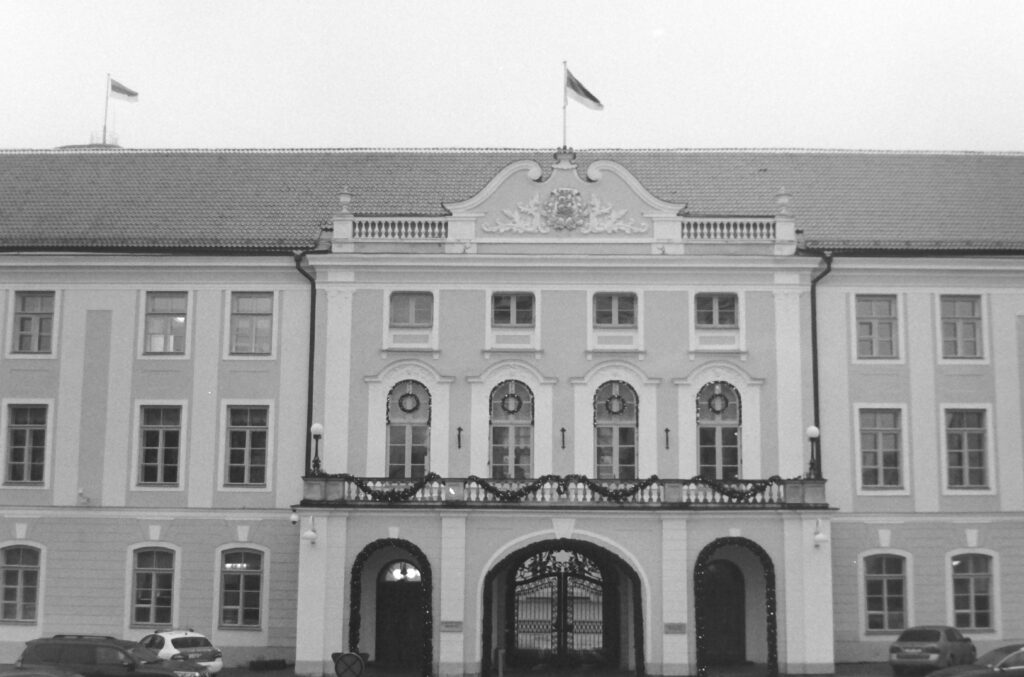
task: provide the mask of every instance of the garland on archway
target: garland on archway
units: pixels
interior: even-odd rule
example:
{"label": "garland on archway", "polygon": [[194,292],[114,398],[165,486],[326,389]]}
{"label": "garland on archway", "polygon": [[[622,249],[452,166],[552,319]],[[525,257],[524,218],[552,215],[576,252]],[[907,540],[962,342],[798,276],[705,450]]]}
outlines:
{"label": "garland on archway", "polygon": [[416,560],[415,564],[420,572],[423,590],[421,612],[424,623],[421,677],[431,677],[433,664],[432,574],[429,562],[421,549],[407,540],[394,538],[386,538],[375,541],[362,550],[356,558],[351,571],[350,588],[349,652],[360,654],[359,647],[361,624],[361,591],[364,566],[370,555],[383,548],[388,547],[404,550]]}
{"label": "garland on archway", "polygon": [[741,480],[750,487],[744,489],[738,489],[735,485],[737,481],[726,481],[703,477],[698,475],[687,481],[692,484],[701,484],[711,487],[714,491],[740,502],[744,502],[762,494],[771,486],[781,484],[785,481],[778,475],[774,475],[764,480]]}
{"label": "garland on archway", "polygon": [[527,496],[535,494],[546,484],[555,484],[558,495],[563,495],[568,493],[570,483],[581,483],[595,493],[611,501],[622,502],[634,496],[659,481],[657,476],[653,475],[645,480],[635,483],[631,486],[618,489],[611,489],[590,479],[584,475],[574,474],[563,476],[549,474],[538,478],[514,490],[503,489],[493,484],[486,479],[473,475],[467,477],[467,482],[474,482],[486,492],[502,502],[518,502]]}
{"label": "garland on archway", "polygon": [[345,473],[338,473],[325,476],[329,478],[340,479],[352,483],[375,502],[392,503],[408,501],[421,491],[426,485],[432,482],[440,482],[443,486],[446,481],[439,475],[431,471],[413,484],[401,489],[379,490],[372,487],[362,478]]}

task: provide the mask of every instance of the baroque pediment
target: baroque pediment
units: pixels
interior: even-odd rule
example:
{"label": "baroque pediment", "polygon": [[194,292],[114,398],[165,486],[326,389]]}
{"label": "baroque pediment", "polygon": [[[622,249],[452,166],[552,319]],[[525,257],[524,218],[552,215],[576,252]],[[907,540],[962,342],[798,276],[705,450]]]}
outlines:
{"label": "baroque pediment", "polygon": [[651,195],[630,172],[615,162],[599,160],[588,165],[585,178],[581,177],[572,151],[559,151],[546,177],[542,166],[535,161],[522,161],[510,164],[500,172],[475,196],[462,202],[445,205],[452,215],[449,220],[474,229],[476,239],[526,236],[555,238],[610,237],[650,238],[658,221],[677,220],[681,205],[665,202]]}

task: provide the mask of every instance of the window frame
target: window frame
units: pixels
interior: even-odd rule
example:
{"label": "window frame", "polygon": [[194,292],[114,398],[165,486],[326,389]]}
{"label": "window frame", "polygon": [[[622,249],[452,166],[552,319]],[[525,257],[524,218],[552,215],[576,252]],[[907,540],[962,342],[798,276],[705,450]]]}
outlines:
{"label": "window frame", "polygon": [[[150,289],[142,290],[139,309],[141,320],[139,331],[139,343],[138,358],[143,359],[181,359],[190,357],[193,309],[193,295],[189,290],[176,289]],[[163,317],[172,317],[175,313],[161,312],[150,312],[149,305],[151,295],[159,295],[168,296],[181,294],[185,297],[184,320],[184,328],[182,336],[182,348],[180,352],[170,351],[149,351],[148,339],[150,335],[148,331],[149,320],[151,315]]]}
{"label": "window frame", "polygon": [[[219,548],[217,554],[218,571],[217,604],[217,626],[219,631],[254,631],[265,630],[267,625],[267,568],[269,561],[268,552],[263,548],[255,547],[251,544],[236,544]],[[224,601],[228,591],[226,583],[227,576],[232,575],[226,567],[227,556],[236,553],[258,554],[260,567],[255,574],[259,581],[258,602],[256,608],[259,620],[255,623],[225,623],[224,618],[225,611],[229,608]],[[244,618],[245,610],[253,608],[242,603],[246,590],[242,584],[239,593],[240,603],[230,607],[238,612],[240,618]],[[243,581],[246,579],[248,572],[233,574],[240,576]]]}
{"label": "window frame", "polygon": [[[534,467],[536,460],[536,396],[527,383],[517,379],[505,379],[494,386],[488,393],[488,454],[489,478],[498,480],[513,479],[530,479],[534,477]],[[528,432],[527,449],[528,464],[517,463],[521,439],[517,433],[524,430]],[[499,448],[495,441],[494,433],[497,428],[508,431],[504,446]],[[499,407],[509,415],[506,420],[496,420],[494,413],[497,400]],[[511,461],[500,465],[495,463],[496,452],[500,449],[506,452],[505,458]],[[529,406],[529,421],[515,417],[524,406]],[[525,464],[524,475],[516,474]],[[497,468],[502,468],[504,472],[499,478]],[[523,402],[524,396],[529,396],[529,402]],[[506,473],[511,469],[511,474]]]}
{"label": "window frame", "polygon": [[908,628],[917,624],[915,616],[915,568],[914,555],[909,551],[888,547],[888,530],[880,530],[881,547],[868,549],[859,553],[856,560],[857,572],[857,625],[860,641],[877,641],[881,639],[888,641],[899,634],[900,630],[867,630],[867,613],[866,558],[881,555],[900,557],[904,560],[905,623]]}
{"label": "window frame", "polygon": [[[133,466],[132,491],[185,491],[188,466],[188,417],[187,400],[137,400],[135,404],[135,411],[132,468]],[[147,408],[177,408],[180,413],[178,431],[179,440],[178,449],[178,479],[176,483],[154,482],[142,482],[141,477],[143,461],[143,438],[144,418],[143,411]]]}
{"label": "window frame", "polygon": [[[14,588],[16,598],[13,602],[16,609],[16,617],[6,619],[3,615],[3,608],[0,609],[0,626],[5,626],[5,633],[14,628],[36,628],[42,621],[44,550],[37,544],[21,542],[0,542],[0,574],[4,574],[9,570],[16,570],[18,580]],[[34,566],[18,564],[9,565],[6,560],[7,553],[16,549],[35,551],[37,561]],[[31,585],[34,595],[34,602],[32,602],[33,618],[23,618],[25,590],[29,587],[25,582],[23,574],[28,571],[35,572],[35,581]],[[0,580],[0,588],[3,592],[0,596],[0,607],[10,604],[7,599],[7,575],[1,575]]]}
{"label": "window frame", "polygon": [[[433,408],[434,394],[424,382],[415,378],[403,378],[395,381],[387,391],[385,401],[384,476],[393,479],[419,479],[431,472],[433,449]],[[414,433],[417,429],[425,432],[426,451],[421,475],[413,474],[419,466],[413,463],[413,449],[417,446]],[[404,437],[401,443],[403,451],[402,471],[400,475],[391,475],[397,465],[392,462],[392,452],[399,444],[393,441],[393,431],[398,428],[402,428]],[[419,418],[398,422],[392,420],[392,406],[398,407],[401,412],[410,415],[426,407]],[[410,389],[415,386],[422,390],[423,397],[413,392],[397,393],[399,387],[406,383],[411,384]],[[416,399],[414,403],[411,399],[408,408],[402,402],[402,398],[407,395],[413,395]]]}
{"label": "window frame", "polygon": [[[860,402],[853,405],[853,422],[854,448],[856,452],[857,494],[863,496],[881,496],[909,495],[912,484],[911,480],[909,423],[907,416],[907,406],[902,403],[890,403]],[[899,444],[899,466],[900,486],[870,485],[864,484],[864,449],[861,422],[862,412],[873,411],[879,412],[892,411],[898,414],[900,426],[898,430]]]}
{"label": "window frame", "polygon": [[[936,325],[936,350],[939,363],[950,365],[966,365],[989,364],[988,338],[990,334],[989,330],[986,297],[982,293],[941,293],[936,295],[935,303]],[[944,302],[948,300],[969,300],[977,302],[977,317],[963,321],[974,321],[977,333],[976,338],[978,355],[946,355],[945,325],[947,320],[943,310]],[[952,320],[957,321],[958,317]]]}
{"label": "window frame", "polygon": [[[537,309],[537,303],[536,294],[532,292],[518,292],[496,291],[490,294],[490,309],[491,327],[502,330],[513,329],[533,329],[537,323],[536,313]],[[509,322],[499,322],[496,317],[498,297],[509,297]],[[530,318],[528,322],[520,322],[516,320],[519,309],[518,299],[529,299],[529,308]]]}
{"label": "window frame", "polygon": [[[177,626],[177,612],[181,588],[180,584],[181,554],[179,548],[163,543],[141,543],[129,548],[128,557],[129,565],[127,569],[128,579],[128,594],[125,601],[127,606],[126,625],[132,630],[153,628],[170,629]],[[170,601],[167,606],[170,617],[166,622],[152,621],[152,611],[157,607],[153,602],[148,605],[151,618],[147,621],[136,621],[136,613],[140,589],[138,585],[140,572],[170,572]],[[170,569],[157,568],[155,567],[143,569],[138,566],[138,554],[152,551],[171,553],[172,565]],[[155,583],[147,587],[151,593],[157,588]]]}
{"label": "window frame", "polygon": [[[257,289],[233,289],[228,291],[225,306],[225,316],[224,359],[239,360],[249,360],[272,359],[276,358],[279,343],[278,336],[279,299],[277,290]],[[269,349],[265,352],[248,352],[236,351],[235,336],[236,318],[246,317],[259,318],[269,316],[270,320],[269,339]],[[235,299],[244,296],[252,297],[261,296],[270,296],[270,313],[235,313]],[[258,334],[255,329],[251,338],[254,342]]]}
{"label": "window frame", "polygon": [[[969,634],[981,633],[999,635],[1001,631],[1001,594],[999,558],[994,551],[984,548],[972,548],[968,547],[948,552],[945,559],[946,568],[947,612],[948,625],[957,629],[962,633]],[[957,558],[965,556],[978,556],[986,558],[989,564],[989,569],[987,573],[989,590],[988,597],[991,620],[991,626],[965,627],[957,624],[956,593],[954,563]],[[976,613],[973,599],[970,613]],[[972,585],[972,598],[974,597]]]}
{"label": "window frame", "polygon": [[[425,290],[395,290],[388,295],[388,320],[387,325],[389,329],[408,330],[432,330],[436,323],[435,297],[434,292]],[[403,304],[410,320],[395,321],[395,307],[396,298],[403,298],[407,303]],[[418,320],[417,316],[420,309],[415,300],[426,299],[425,307],[429,310],[429,318],[425,321]]]}
{"label": "window frame", "polygon": [[[591,312],[592,328],[596,330],[622,329],[629,330],[635,330],[639,328],[641,320],[640,315],[640,298],[638,293],[632,292],[601,291],[593,293],[591,300]],[[601,300],[606,298],[611,302],[611,306],[608,310],[612,316],[612,322],[603,323],[599,321],[599,310],[598,305]],[[625,311],[620,307],[621,300],[629,298],[632,302],[632,322],[622,322],[622,315]]]}
{"label": "window frame", "polygon": [[[861,560],[863,594],[861,600],[864,613],[862,617],[863,631],[869,635],[898,633],[911,626],[910,621],[908,573],[908,558],[901,554],[889,552],[878,552],[864,555]],[[891,626],[887,621],[891,615],[898,612],[890,609],[889,601],[896,597],[889,594],[889,582],[898,579],[902,584],[902,625],[898,627]],[[898,575],[883,571],[879,574],[869,572],[868,567],[870,561],[883,558],[890,560],[899,560],[902,568]],[[872,611],[869,600],[878,595],[872,595],[869,584],[874,580],[882,581],[882,592],[881,596],[884,608],[879,611]],[[877,628],[871,627],[871,617],[880,615],[883,620],[883,627]]]}
{"label": "window frame", "polygon": [[[34,398],[4,398],[0,403],[0,428],[3,432],[0,436],[0,462],[2,466],[0,484],[4,489],[21,490],[49,489],[52,473],[53,417],[54,400]],[[13,481],[9,480],[10,461],[12,450],[11,440],[12,410],[16,407],[44,407],[46,412],[46,420],[42,427],[45,435],[42,454],[42,479],[38,481]]]}
{"label": "window frame", "polygon": [[[854,362],[865,364],[903,364],[905,360],[905,350],[903,336],[905,324],[904,311],[905,303],[902,295],[898,293],[870,292],[858,292],[851,295],[851,321],[852,335],[851,348]],[[875,316],[865,317],[864,321],[871,322],[873,327],[883,321],[892,321],[892,333],[893,355],[876,355],[876,339],[872,337],[872,355],[862,355],[860,349],[860,327],[862,319],[858,311],[858,307],[860,300],[893,300],[893,314],[880,319]]]}
{"label": "window frame", "polygon": [[[12,289],[9,295],[10,300],[7,314],[8,324],[7,334],[5,339],[6,347],[5,353],[8,358],[15,359],[57,359],[59,351],[60,321],[60,312],[62,297],[62,291],[52,288],[23,288]],[[51,323],[50,330],[50,346],[47,352],[18,350],[17,331],[18,318],[22,313],[19,309],[19,298],[26,294],[31,295],[52,295],[53,310],[50,314]],[[37,315],[37,313],[25,313],[31,315]]]}
{"label": "window frame", "polygon": [[[693,296],[693,324],[696,330],[703,331],[725,330],[730,331],[738,330],[740,326],[740,305],[739,294],[735,292],[696,292]],[[733,307],[731,311],[733,315],[733,323],[728,323],[721,322],[719,317],[721,313],[720,301],[727,298],[733,301]],[[702,300],[712,300],[712,322],[708,323],[701,322],[699,318],[701,310],[698,306]]]}
{"label": "window frame", "polygon": [[[595,480],[611,480],[634,481],[639,478],[641,449],[640,434],[640,394],[633,385],[624,380],[612,378],[598,384],[592,393],[593,459],[592,464]],[[599,417],[599,407],[604,407],[612,416],[619,416],[609,408],[611,400],[617,398],[622,400],[623,412],[631,405],[634,410],[633,417],[627,422],[619,422],[615,420],[604,420]],[[629,446],[622,444],[621,434],[624,429],[632,432],[633,463],[623,464],[620,453],[623,448]],[[610,465],[600,463],[601,457],[599,451],[602,446],[611,446],[612,454]],[[599,432],[602,428],[611,431],[610,445],[603,444]],[[599,398],[606,386],[610,387],[611,395],[601,400]],[[601,469],[610,466],[613,471],[611,476],[602,476]],[[623,477],[622,468],[632,468],[632,477]],[[624,387],[632,396],[632,403],[621,394]]]}
{"label": "window frame", "polygon": [[[998,477],[996,440],[993,433],[993,407],[987,403],[942,403],[939,407],[939,433],[941,456],[941,475],[940,479],[943,495],[965,496],[991,495],[997,493]],[[946,419],[949,412],[982,412],[984,419],[982,428],[972,428],[963,430],[979,430],[983,432],[985,445],[984,454],[986,482],[984,486],[958,485],[954,486],[949,483],[950,462],[950,453],[948,431]]]}
{"label": "window frame", "polygon": [[[267,400],[226,400],[222,402],[221,449],[218,491],[254,491],[267,492],[273,490],[273,474],[275,459],[274,449],[276,408],[273,401]],[[228,483],[231,451],[231,410],[240,408],[253,409],[265,408],[267,421],[265,429],[266,441],[264,471],[264,483],[247,482],[243,483]],[[245,472],[248,479],[251,471],[251,447],[249,443],[251,438],[247,433]],[[249,430],[253,426],[240,426],[237,428]]]}
{"label": "window frame", "polygon": [[[743,394],[737,386],[729,381],[719,379],[705,384],[696,393],[694,417],[696,430],[695,448],[696,454],[697,474],[704,478],[702,453],[706,446],[703,440],[704,431],[712,431],[714,435],[715,471],[714,477],[708,478],[714,481],[735,481],[743,477],[744,460],[743,429]],[[710,401],[722,395],[721,391],[723,387],[728,388],[735,397],[736,419],[714,418],[709,421],[701,421],[702,399],[707,403],[709,412],[716,414],[710,407]],[[732,430],[735,435],[736,473],[735,477],[724,477],[723,470],[733,466],[725,464],[724,454],[728,446],[724,438],[726,430]],[[722,412],[728,408],[728,398],[721,400],[727,403]],[[709,389],[715,391],[710,394]]]}

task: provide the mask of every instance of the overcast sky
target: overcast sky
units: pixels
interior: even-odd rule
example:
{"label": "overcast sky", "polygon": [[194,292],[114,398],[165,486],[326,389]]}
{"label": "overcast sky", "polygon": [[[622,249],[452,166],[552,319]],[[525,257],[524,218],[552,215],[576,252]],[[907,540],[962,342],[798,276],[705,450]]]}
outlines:
{"label": "overcast sky", "polygon": [[99,141],[103,128],[107,74],[140,94],[138,103],[110,100],[108,133],[126,148],[558,147],[563,141],[563,63],[606,107],[596,112],[569,101],[566,141],[575,148],[790,148],[1024,151],[1024,0],[507,0],[365,0],[0,0],[0,148],[46,148]]}

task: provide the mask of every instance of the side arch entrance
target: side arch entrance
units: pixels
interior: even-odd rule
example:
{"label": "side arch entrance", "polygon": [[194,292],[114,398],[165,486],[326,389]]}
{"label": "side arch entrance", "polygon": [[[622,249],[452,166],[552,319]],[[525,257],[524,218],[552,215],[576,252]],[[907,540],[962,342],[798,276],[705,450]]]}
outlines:
{"label": "side arch entrance", "polygon": [[710,667],[744,664],[749,662],[766,664],[768,677],[778,677],[776,590],[774,566],[770,556],[756,543],[743,537],[729,537],[715,540],[702,549],[694,565],[694,592],[697,642],[696,647],[697,671],[699,677],[706,677]]}
{"label": "side arch entrance", "polygon": [[430,563],[420,548],[407,540],[389,538],[371,542],[358,554],[353,564],[350,580],[350,616],[348,650],[354,653],[368,653],[374,662],[390,668],[413,669],[426,676],[433,672],[432,574]]}
{"label": "side arch entrance", "polygon": [[551,539],[531,545],[507,556],[488,573],[484,582],[481,671],[484,676],[498,674],[499,662],[510,671],[537,671],[554,672],[582,667],[628,670],[638,675],[644,674],[642,604],[639,576],[626,562],[616,555],[590,542],[573,539]]}

